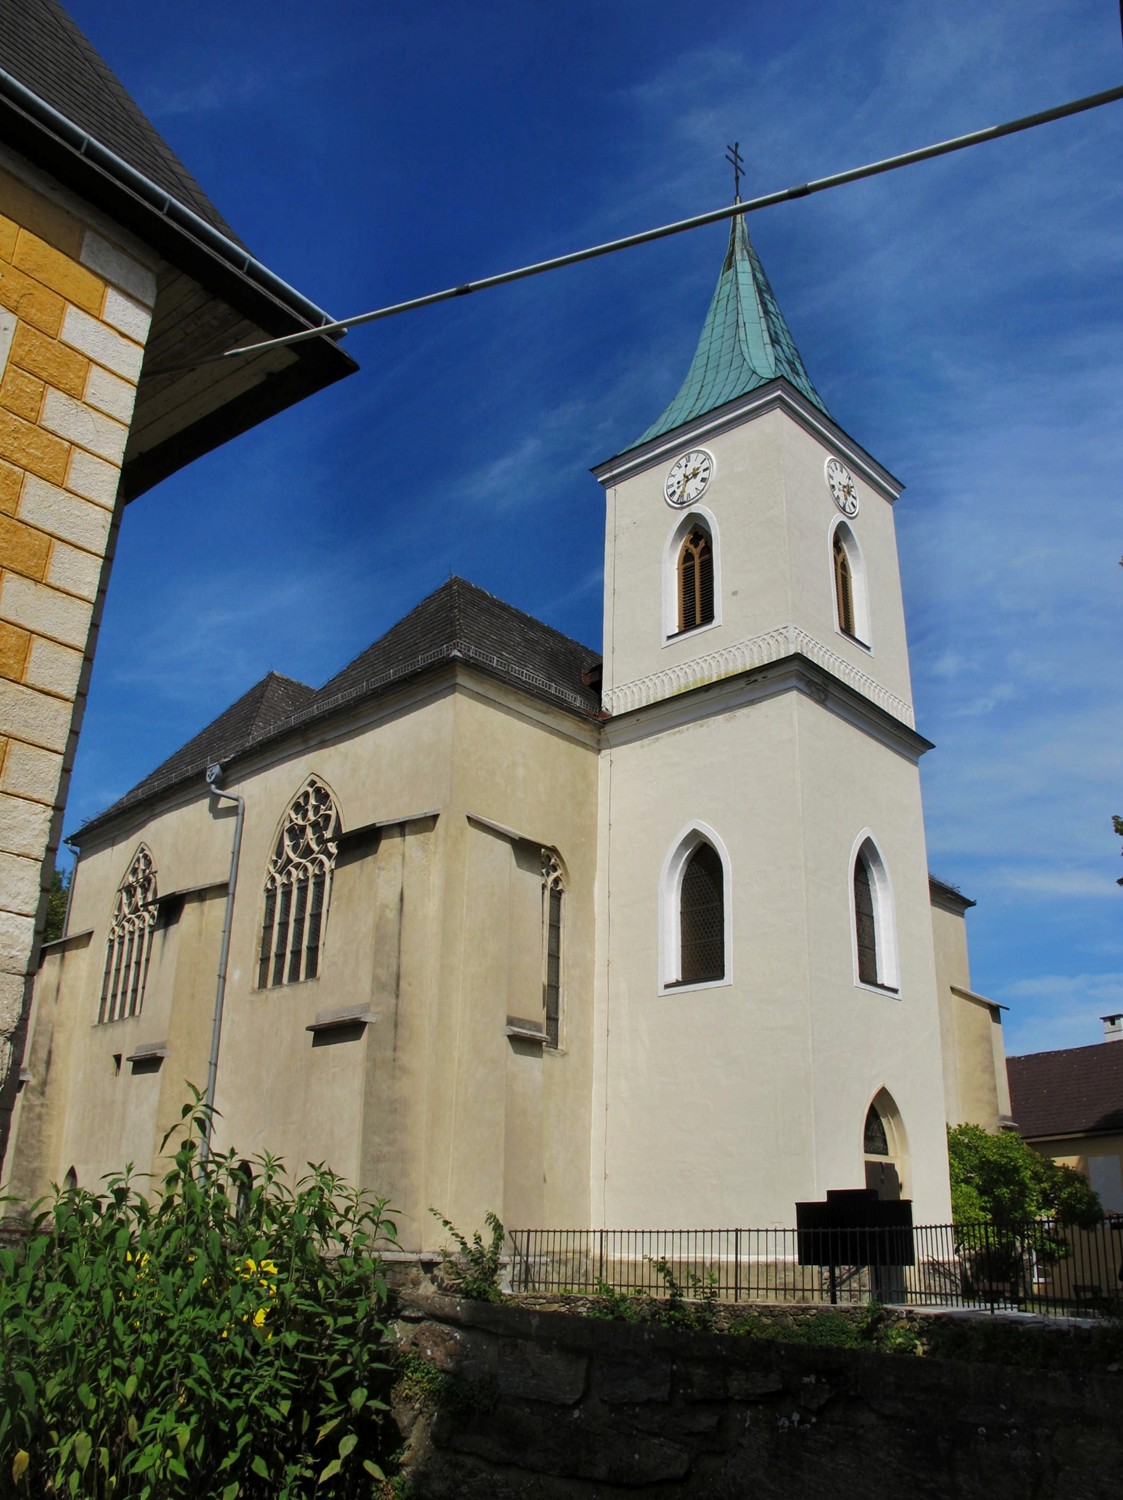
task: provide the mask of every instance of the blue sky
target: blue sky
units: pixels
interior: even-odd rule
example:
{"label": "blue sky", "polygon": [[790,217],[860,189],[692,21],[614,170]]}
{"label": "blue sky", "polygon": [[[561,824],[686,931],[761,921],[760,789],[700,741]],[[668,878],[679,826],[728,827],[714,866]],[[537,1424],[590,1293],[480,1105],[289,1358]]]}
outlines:
{"label": "blue sky", "polygon": [[[750,229],[809,371],[835,418],[908,485],[896,509],[919,729],[938,745],[923,763],[930,868],[979,902],[969,917],[974,988],[1006,1004],[1009,1053],[1097,1042],[1103,1012],[1123,1009],[1123,870],[1109,815],[1123,809],[1120,781],[1120,480],[1123,425],[1123,102],[1084,116],[752,216]],[[725,144],[740,140],[749,197],[1112,87],[1123,80],[1119,16],[1114,0],[923,1],[523,0],[368,5],[70,0],[72,13],[247,244],[273,270],[340,317],[720,206],[732,198]],[[673,395],[686,369],[720,266],[727,230],[719,226],[356,331],[346,340],[361,373],[191,466],[127,512],[71,792],[68,832],[108,804],[271,668],[319,685],[453,570],[594,646],[600,643],[603,500],[588,468],[633,441]]]}

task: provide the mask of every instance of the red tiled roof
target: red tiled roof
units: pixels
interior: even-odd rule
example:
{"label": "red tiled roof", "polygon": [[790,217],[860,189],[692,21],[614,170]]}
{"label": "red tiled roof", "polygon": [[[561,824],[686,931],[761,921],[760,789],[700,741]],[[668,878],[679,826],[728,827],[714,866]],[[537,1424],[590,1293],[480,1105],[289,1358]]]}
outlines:
{"label": "red tiled roof", "polygon": [[1123,1043],[1108,1042],[1095,1045],[1007,1058],[1007,1067],[1013,1116],[1021,1136],[1032,1139],[1074,1134],[1123,1132]]}

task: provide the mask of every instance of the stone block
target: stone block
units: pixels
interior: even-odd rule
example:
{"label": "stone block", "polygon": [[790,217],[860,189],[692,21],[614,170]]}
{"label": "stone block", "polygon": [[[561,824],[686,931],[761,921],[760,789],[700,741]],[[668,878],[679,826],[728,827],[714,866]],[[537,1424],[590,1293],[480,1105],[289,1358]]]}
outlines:
{"label": "stone block", "polygon": [[30,422],[36,422],[39,418],[44,392],[44,382],[13,366],[7,370],[0,385],[0,406]]}
{"label": "stone block", "polygon": [[30,526],[24,521],[0,515],[0,560],[4,568],[40,582],[46,576],[51,546],[50,538],[40,530]]}
{"label": "stone block", "polygon": [[607,1404],[641,1404],[647,1402],[663,1402],[669,1399],[671,1383],[670,1359],[657,1359],[649,1353],[640,1360],[619,1362],[601,1359],[594,1367],[594,1395]]}
{"label": "stone block", "polygon": [[9,739],[0,774],[0,789],[52,805],[56,800],[62,768],[62,755],[15,739]]}
{"label": "stone block", "polygon": [[8,265],[0,279],[0,304],[45,333],[53,337],[58,335],[67,306],[63,298],[15,267]]}
{"label": "stone block", "polygon": [[724,1371],[713,1365],[688,1363],[680,1366],[679,1383],[682,1394],[687,1401],[719,1401],[725,1398],[726,1393]]}
{"label": "stone block", "polygon": [[5,973],[0,972],[0,1033],[10,1036],[18,1025],[22,1012],[25,989],[25,974],[30,954],[26,954],[19,964],[13,966],[12,971]]}
{"label": "stone block", "polygon": [[32,644],[24,680],[29,685],[58,695],[73,701],[76,694],[83,663],[83,652],[42,639],[36,639]]}
{"label": "stone block", "polygon": [[24,478],[22,471],[9,463],[0,460],[0,514],[14,515],[18,509],[19,497]]}
{"label": "stone block", "polygon": [[7,214],[17,227],[28,229],[60,251],[79,260],[85,226],[71,213],[43,195],[22,179],[0,167],[0,199]]}
{"label": "stone block", "polygon": [[60,483],[65,475],[69,449],[67,444],[55,435],[0,408],[0,457],[49,482]]}
{"label": "stone block", "polygon": [[97,593],[103,559],[94,554],[76,549],[56,539],[52,546],[49,564],[45,581],[51,585],[92,601]]}
{"label": "stone block", "polygon": [[112,374],[100,366],[91,364],[83,398],[87,404],[125,424],[131,422],[136,396],[136,386]]}
{"label": "stone block", "polygon": [[[13,915],[34,918],[37,912],[40,894],[40,866],[42,855],[45,851],[45,842],[38,858],[22,856],[0,849],[0,909]],[[4,840],[0,830],[0,844]]]}
{"label": "stone block", "polygon": [[84,650],[91,617],[91,606],[89,602],[61,592],[46,585],[9,573],[0,580],[0,618],[28,629],[32,632]]}
{"label": "stone block", "polygon": [[48,388],[43,404],[41,423],[45,428],[72,443],[91,451],[105,460],[120,465],[128,435],[128,427],[60,391]]}
{"label": "stone block", "polygon": [[112,518],[111,512],[99,504],[75,496],[53,484],[30,477],[24,483],[19,510],[19,518],[66,542],[103,558]]}
{"label": "stone block", "polygon": [[0,213],[0,258],[10,263],[14,254],[19,228],[18,224]]}
{"label": "stone block", "polygon": [[143,348],[78,308],[72,306],[67,308],[61,323],[61,338],[63,342],[119,375],[135,383],[139,377],[143,356]]}
{"label": "stone block", "polygon": [[65,482],[67,489],[111,510],[115,503],[120,471],[118,466],[107,463],[82,449],[74,449],[71,454],[70,463]]}
{"label": "stone block", "polygon": [[101,313],[102,319],[120,332],[142,344],[147,340],[152,314],[150,308],[131,297],[110,287],[106,293],[104,306]]}
{"label": "stone block", "polygon": [[0,793],[0,851],[37,861],[41,860],[48,841],[51,816],[51,809],[44,804]]}
{"label": "stone block", "polygon": [[10,362],[54,387],[76,398],[82,397],[90,364],[86,357],[38,331],[29,325],[21,323],[17,328],[12,344]]}
{"label": "stone block", "polygon": [[107,281],[122,289],[150,308],[154,305],[156,297],[156,277],[154,271],[106,240],[94,230],[86,230],[81,249],[81,263]]}
{"label": "stone block", "polygon": [[[62,753],[66,748],[73,708],[71,703],[29,687],[0,679],[0,720],[12,741],[20,740],[43,749]],[[11,742],[6,759],[5,779],[8,775],[8,766],[17,747]]]}
{"label": "stone block", "polygon": [[0,676],[14,682],[19,682],[23,680],[31,639],[30,633],[16,626],[0,621]]}
{"label": "stone block", "polygon": [[779,1393],[785,1388],[782,1376],[774,1370],[751,1370],[734,1368],[728,1371],[726,1377],[726,1388],[729,1399],[735,1401],[753,1401]]}
{"label": "stone block", "polygon": [[11,263],[29,276],[58,293],[69,302],[85,309],[92,314],[100,313],[105,285],[96,275],[26,229],[20,229]]}
{"label": "stone block", "polygon": [[583,1397],[587,1379],[588,1360],[585,1354],[577,1354],[541,1343],[531,1343],[520,1340],[503,1340],[498,1348],[497,1383],[501,1394],[561,1405],[572,1405]]}

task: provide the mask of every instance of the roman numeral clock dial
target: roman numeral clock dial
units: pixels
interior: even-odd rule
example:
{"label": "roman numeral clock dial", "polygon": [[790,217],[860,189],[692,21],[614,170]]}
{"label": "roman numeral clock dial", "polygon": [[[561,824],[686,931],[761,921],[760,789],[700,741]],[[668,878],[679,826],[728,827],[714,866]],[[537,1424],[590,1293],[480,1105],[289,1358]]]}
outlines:
{"label": "roman numeral clock dial", "polygon": [[675,508],[682,508],[698,500],[711,481],[714,470],[714,462],[711,454],[704,450],[693,450],[680,456],[672,465],[667,474],[664,485],[664,496],[667,504]]}

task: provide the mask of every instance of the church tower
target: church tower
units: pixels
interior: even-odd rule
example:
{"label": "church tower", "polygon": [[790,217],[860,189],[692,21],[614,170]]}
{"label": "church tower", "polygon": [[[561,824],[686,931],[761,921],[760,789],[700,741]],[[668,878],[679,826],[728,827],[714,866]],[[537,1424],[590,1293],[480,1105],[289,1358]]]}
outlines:
{"label": "church tower", "polygon": [[892,508],[901,485],[832,419],[806,371],[741,217],[737,217],[692,365],[676,398],[635,444],[593,471],[607,491],[603,703],[598,879],[598,967],[592,1194],[594,1217],[607,1227],[794,1224],[795,1202],[866,1185],[914,1200],[917,1222],[945,1222],[949,1208],[935,972],[918,764],[929,744],[915,730]]}

